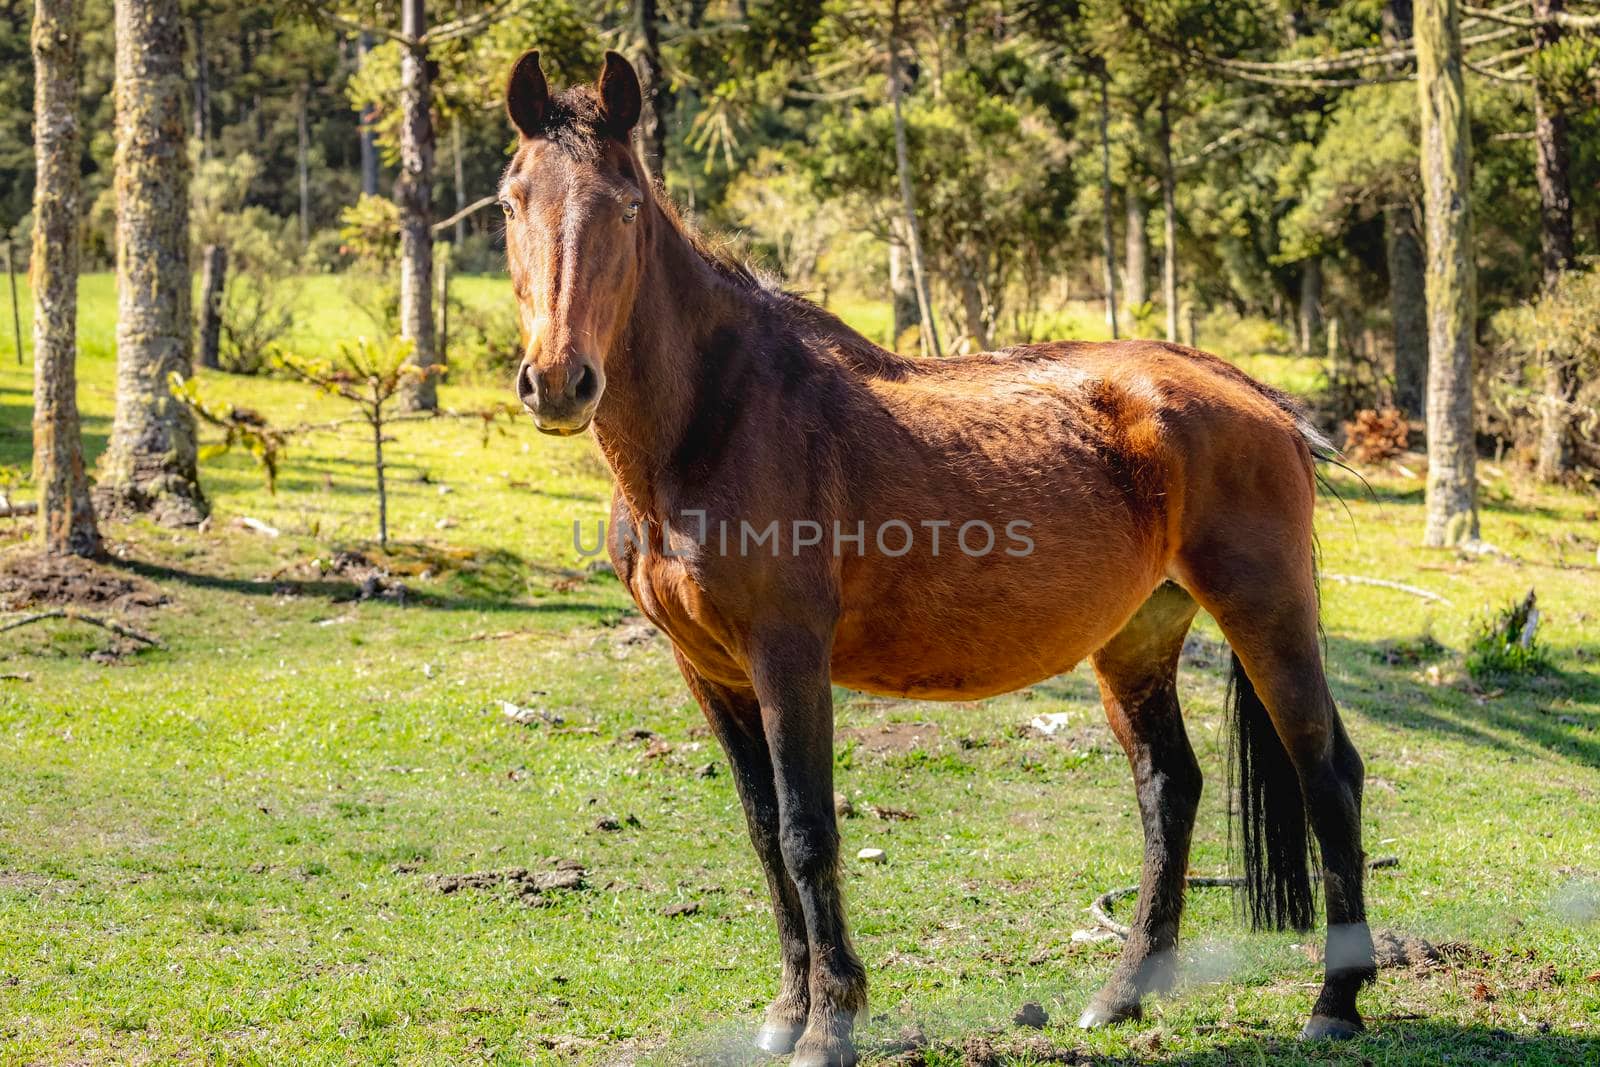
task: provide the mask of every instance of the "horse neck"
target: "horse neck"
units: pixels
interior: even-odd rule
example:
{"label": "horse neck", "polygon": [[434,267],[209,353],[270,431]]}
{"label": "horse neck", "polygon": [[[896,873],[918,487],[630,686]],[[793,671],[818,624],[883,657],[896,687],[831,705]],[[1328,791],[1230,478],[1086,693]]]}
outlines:
{"label": "horse neck", "polygon": [[[669,218],[657,214],[646,246],[645,259],[629,321],[607,363],[607,387],[594,423],[596,438],[627,505],[635,518],[659,518],[667,505],[660,498],[661,481],[694,419],[702,373],[702,353],[710,339],[748,332],[755,322],[754,295],[740,290],[714,269]],[[731,345],[735,359],[752,358],[752,345]]]}

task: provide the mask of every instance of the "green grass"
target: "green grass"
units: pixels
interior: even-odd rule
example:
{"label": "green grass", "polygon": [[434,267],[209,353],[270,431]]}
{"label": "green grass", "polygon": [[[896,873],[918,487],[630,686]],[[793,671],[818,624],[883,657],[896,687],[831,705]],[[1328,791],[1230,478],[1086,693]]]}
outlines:
{"label": "green grass", "polygon": [[[608,479],[589,442],[541,438],[522,422],[498,428],[485,446],[472,424],[442,421],[395,426],[392,567],[406,575],[409,602],[339,602],[349,583],[314,566],[342,547],[374,552],[365,438],[355,427],[295,442],[275,497],[242,455],[203,466],[216,515],[208,532],[113,526],[114,569],[150,579],[172,602],[128,617],[167,648],[91,659],[122,641],[70,622],[34,625],[0,637],[0,705],[0,1061],[277,1063],[678,1061],[734,1056],[776,987],[776,947],[763,885],[728,774],[704,729],[663,644],[619,639],[630,604],[615,580],[583,572],[570,527],[602,516]],[[1189,1062],[1594,1063],[1600,1056],[1600,803],[1600,589],[1594,497],[1531,489],[1486,469],[1484,536],[1500,553],[1470,557],[1419,549],[1421,485],[1391,470],[1370,470],[1371,493],[1341,473],[1318,515],[1326,573],[1391,578],[1443,594],[1449,606],[1372,586],[1323,583],[1331,682],[1367,764],[1367,849],[1400,858],[1369,885],[1374,925],[1474,948],[1434,971],[1385,970],[1363,998],[1373,1033],[1346,1050],[1295,1045],[1318,975],[1293,936],[1247,936],[1216,890],[1191,895],[1180,995],[1152,1002],[1148,1022],[1080,1036],[1070,1023],[1110,967],[1115,947],[1071,942],[1095,894],[1136,879],[1141,843],[1128,772],[1083,671],[1002,698],[969,704],[918,704],[838,692],[838,784],[857,802],[913,811],[910,822],[859,816],[841,824],[847,855],[868,844],[887,849],[885,866],[845,865],[856,943],[871,972],[873,1013],[860,1030],[869,1058],[912,1022],[937,1042],[928,1062],[954,1065],[971,1034],[1021,1041],[1009,1019],[1023,1000],[1040,999],[1053,1018],[1042,1040],[1097,1056]],[[1190,730],[1208,779],[1192,865],[1201,873],[1225,869],[1221,648],[1215,626],[1202,621],[1183,675]],[[1461,669],[1476,614],[1522,595],[1537,586],[1551,672],[1484,692]],[[102,448],[111,413],[110,286],[85,279],[82,399],[91,451]],[[559,857],[587,866],[587,889],[553,892],[536,908],[496,891],[435,892],[427,875],[549,864]],[[287,422],[337,415],[339,406],[285,382],[206,375],[206,389]],[[0,464],[28,460],[29,377],[0,358]],[[335,339],[349,315],[313,288],[302,336]],[[503,398],[497,387],[445,385],[444,404],[464,409]],[[1019,724],[1057,710],[1073,718],[1064,736],[1029,738]],[[916,745],[884,751],[880,726],[923,722]],[[560,723],[511,724],[500,700],[550,711]],[[654,757],[626,731],[653,729],[671,748]],[[0,523],[7,556],[25,549],[21,525]],[[279,527],[276,540],[236,527],[241,515]],[[683,900],[701,904],[693,916],[661,914]],[[1299,371],[1271,356],[1255,369]]]}

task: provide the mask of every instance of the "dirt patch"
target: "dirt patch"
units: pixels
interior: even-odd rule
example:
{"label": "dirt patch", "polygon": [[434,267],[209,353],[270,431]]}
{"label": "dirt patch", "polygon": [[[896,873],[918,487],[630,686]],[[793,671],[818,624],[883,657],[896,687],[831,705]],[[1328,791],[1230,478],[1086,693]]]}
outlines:
{"label": "dirt patch", "polygon": [[586,868],[574,861],[562,860],[553,870],[536,872],[522,867],[448,875],[432,875],[426,883],[441,894],[452,894],[465,890],[501,890],[531,907],[549,906],[554,901],[546,894],[561,890],[577,890],[585,887]]}
{"label": "dirt patch", "polygon": [[1376,963],[1378,967],[1432,967],[1443,961],[1444,957],[1437,947],[1424,939],[1386,930],[1375,931],[1373,937]]}
{"label": "dirt patch", "polygon": [[942,732],[938,724],[925,722],[883,723],[877,726],[844,728],[837,731],[837,736],[843,740],[853,740],[866,750],[878,755],[903,754],[916,750],[928,748],[937,743]]}
{"label": "dirt patch", "polygon": [[[1451,942],[1437,946],[1422,938],[1390,930],[1374,930],[1372,936],[1375,963],[1380,968],[1414,968],[1426,970],[1442,965],[1448,958],[1461,958],[1478,952],[1464,943]],[[1324,956],[1323,945],[1313,942],[1306,946],[1306,955],[1313,963],[1322,963]]]}
{"label": "dirt patch", "polygon": [[25,872],[0,870],[0,891],[41,892],[54,884],[52,879],[47,876]]}
{"label": "dirt patch", "polygon": [[1082,1064],[1093,1062],[1082,1050],[1058,1045],[1047,1038],[1038,1036],[1014,1038],[974,1033],[956,1042],[940,1042],[901,1053],[888,1062],[913,1067],[932,1062],[944,1063],[957,1056],[963,1067],[998,1067],[1002,1064],[1020,1062],[1029,1063]]}
{"label": "dirt patch", "polygon": [[50,605],[99,606],[119,612],[157,607],[168,602],[168,598],[150,583],[108,567],[72,556],[61,557],[29,554],[12,556],[0,563],[0,611],[17,611]]}

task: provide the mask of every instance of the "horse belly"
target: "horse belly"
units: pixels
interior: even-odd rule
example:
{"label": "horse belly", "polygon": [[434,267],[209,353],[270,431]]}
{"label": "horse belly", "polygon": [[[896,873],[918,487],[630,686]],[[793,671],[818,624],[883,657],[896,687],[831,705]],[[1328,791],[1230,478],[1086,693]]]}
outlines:
{"label": "horse belly", "polygon": [[1160,578],[1139,568],[1064,569],[1048,560],[1008,561],[987,567],[943,567],[933,576],[886,572],[848,585],[834,641],[831,670],[836,684],[878,694],[940,700],[974,699],[1012,691],[1068,671],[1108,641],[1145,600]]}

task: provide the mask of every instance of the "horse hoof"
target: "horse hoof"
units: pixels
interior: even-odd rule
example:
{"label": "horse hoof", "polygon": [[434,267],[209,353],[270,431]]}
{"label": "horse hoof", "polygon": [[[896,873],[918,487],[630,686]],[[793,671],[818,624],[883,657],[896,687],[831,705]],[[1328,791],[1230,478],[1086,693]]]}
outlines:
{"label": "horse hoof", "polygon": [[1093,1003],[1080,1015],[1077,1024],[1080,1029],[1087,1030],[1094,1029],[1126,1021],[1136,1021],[1142,1019],[1142,1005],[1138,1002],[1110,1006]]}
{"label": "horse hoof", "polygon": [[1303,1029],[1300,1035],[1301,1040],[1319,1040],[1342,1041],[1353,1039],[1363,1032],[1365,1026],[1358,1020],[1354,1021],[1327,1016],[1313,1015]]}
{"label": "horse hoof", "polygon": [[779,1056],[785,1055],[794,1050],[797,1041],[804,1029],[803,1024],[797,1025],[774,1024],[769,1022],[762,1025],[757,1032],[755,1043],[757,1049],[770,1055]]}
{"label": "horse hoof", "polygon": [[858,1061],[857,1053],[848,1039],[835,1036],[828,1036],[814,1039],[802,1038],[796,1046],[790,1067],[855,1067]]}

